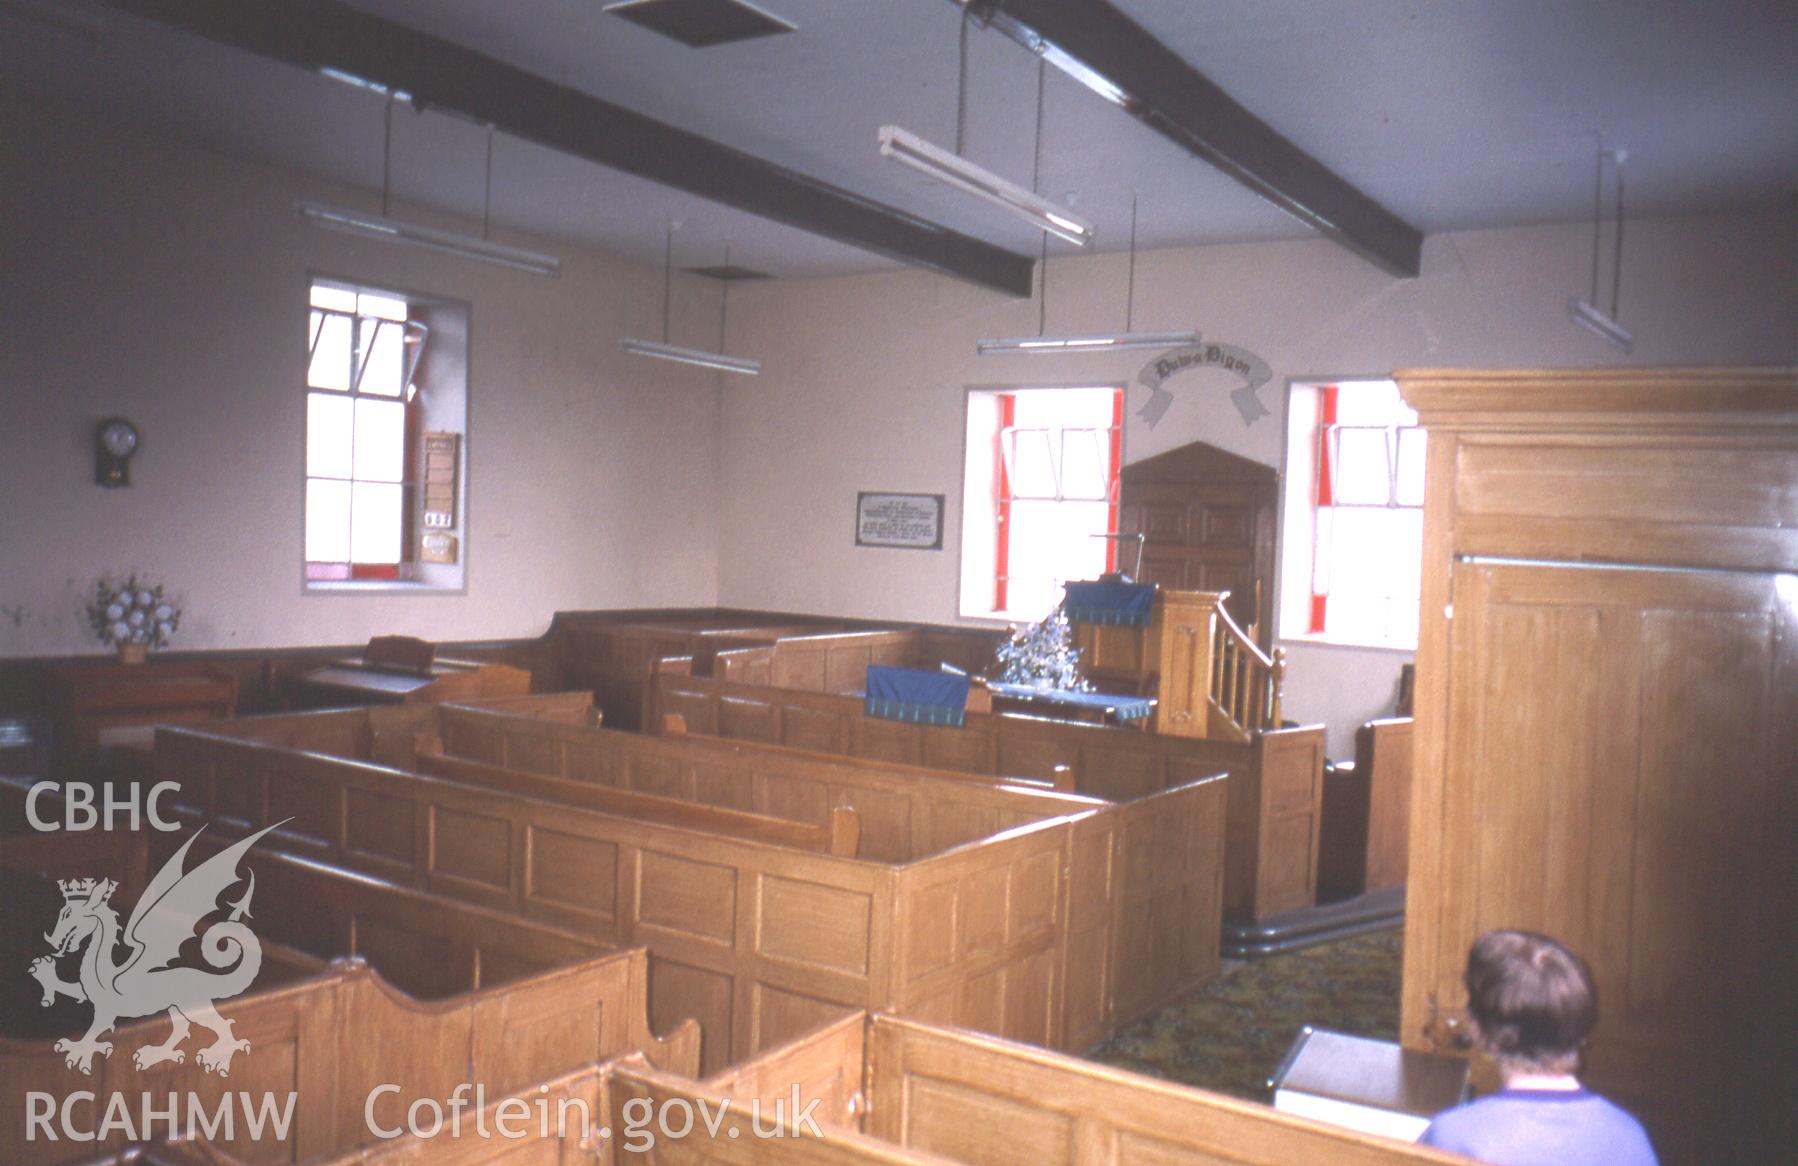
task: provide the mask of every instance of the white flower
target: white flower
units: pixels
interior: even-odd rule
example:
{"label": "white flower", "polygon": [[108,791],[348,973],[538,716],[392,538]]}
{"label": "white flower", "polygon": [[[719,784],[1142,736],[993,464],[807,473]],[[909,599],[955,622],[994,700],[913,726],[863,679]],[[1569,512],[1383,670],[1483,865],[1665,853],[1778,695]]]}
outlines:
{"label": "white flower", "polygon": [[173,613],[171,607],[166,603],[157,606],[154,613],[155,619],[161,623],[166,623],[171,617]]}
{"label": "white flower", "polygon": [[113,623],[110,629],[114,637],[121,640],[128,636],[130,632],[130,628],[124,621],[118,621]]}
{"label": "white flower", "polygon": [[124,614],[124,609],[122,605],[117,602],[113,602],[106,607],[105,612],[106,617],[110,620],[116,621],[122,618]]}
{"label": "white flower", "polygon": [[164,622],[156,625],[157,634],[161,637],[167,639],[172,633],[172,628],[168,623]]}
{"label": "white flower", "polygon": [[128,616],[128,622],[132,628],[140,627],[144,623],[145,617],[143,611],[133,609]]}
{"label": "white flower", "polygon": [[137,606],[148,609],[154,602],[154,597],[150,590],[139,590],[136,594],[136,602]]}

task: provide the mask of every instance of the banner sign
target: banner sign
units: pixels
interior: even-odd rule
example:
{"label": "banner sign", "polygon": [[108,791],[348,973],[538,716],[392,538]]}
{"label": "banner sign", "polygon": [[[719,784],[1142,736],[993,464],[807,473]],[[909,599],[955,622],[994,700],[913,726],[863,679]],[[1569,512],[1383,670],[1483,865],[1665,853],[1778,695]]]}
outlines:
{"label": "banner sign", "polygon": [[1163,353],[1144,367],[1137,377],[1138,382],[1149,388],[1151,395],[1139,413],[1151,428],[1159,422],[1173,402],[1173,394],[1163,386],[1166,381],[1189,368],[1220,368],[1243,375],[1246,383],[1229,394],[1247,426],[1270,412],[1257,396],[1257,389],[1271,378],[1271,370],[1264,360],[1243,348],[1221,344],[1199,344]]}

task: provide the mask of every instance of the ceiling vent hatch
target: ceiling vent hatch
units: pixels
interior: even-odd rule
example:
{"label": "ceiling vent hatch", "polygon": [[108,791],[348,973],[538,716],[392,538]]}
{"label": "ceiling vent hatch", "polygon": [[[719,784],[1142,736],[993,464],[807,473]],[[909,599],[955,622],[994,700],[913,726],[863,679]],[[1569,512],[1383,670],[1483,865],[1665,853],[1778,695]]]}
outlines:
{"label": "ceiling vent hatch", "polygon": [[689,273],[727,282],[758,280],[769,278],[767,273],[736,265],[725,264],[711,266],[683,268]]}
{"label": "ceiling vent hatch", "polygon": [[742,0],[623,0],[605,6],[603,12],[621,17],[650,30],[696,48],[701,48],[795,31],[797,26]]}

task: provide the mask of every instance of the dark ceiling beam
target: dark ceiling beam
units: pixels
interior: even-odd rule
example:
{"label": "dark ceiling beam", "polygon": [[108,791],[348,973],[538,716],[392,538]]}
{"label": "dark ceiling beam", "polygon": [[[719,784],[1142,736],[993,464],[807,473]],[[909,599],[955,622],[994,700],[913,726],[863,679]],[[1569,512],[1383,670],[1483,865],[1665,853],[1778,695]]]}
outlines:
{"label": "dark ceiling beam", "polygon": [[547,79],[444,40],[330,0],[100,0],[112,8],[253,53],[315,71],[328,68],[410,95],[417,105],[452,112],[512,136],[914,266],[926,267],[1021,298],[1032,293],[1033,260]]}
{"label": "dark ceiling beam", "polygon": [[951,0],[976,20],[991,25],[1290,214],[1396,276],[1410,278],[1419,274],[1421,234],[1264,123],[1134,22],[1102,0]]}

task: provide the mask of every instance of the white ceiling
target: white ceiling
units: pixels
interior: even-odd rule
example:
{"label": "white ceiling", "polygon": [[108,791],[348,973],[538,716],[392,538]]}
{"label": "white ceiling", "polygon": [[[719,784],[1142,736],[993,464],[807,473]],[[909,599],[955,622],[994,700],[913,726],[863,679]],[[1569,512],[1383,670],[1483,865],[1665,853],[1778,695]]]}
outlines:
{"label": "white ceiling", "polygon": [[[1215,0],[1114,0],[1115,5],[1301,148],[1424,233],[1588,218],[1596,143],[1625,150],[1630,217],[1791,205],[1798,186],[1798,4],[1790,0]],[[603,0],[355,0],[355,5],[1023,254],[1034,254],[1041,237],[1003,213],[878,156],[876,130],[893,122],[949,148],[955,143],[959,9],[947,0],[759,0],[799,32],[697,51],[601,12]],[[379,203],[385,101],[377,95],[81,2],[0,0],[0,88],[366,188]],[[783,276],[890,269],[891,261],[500,135],[494,145],[492,221],[659,264],[665,221],[677,219],[676,264],[734,262]],[[1307,237],[1310,231],[1052,68],[1045,83],[1040,188],[1098,223],[1100,251],[1127,247],[1131,194],[1140,197],[1140,247]],[[994,30],[971,33],[965,153],[1026,186],[1032,181],[1037,59]],[[394,199],[481,218],[487,131],[465,121],[399,106],[393,117],[391,179]],[[94,22],[93,41],[18,16],[35,8]]]}

